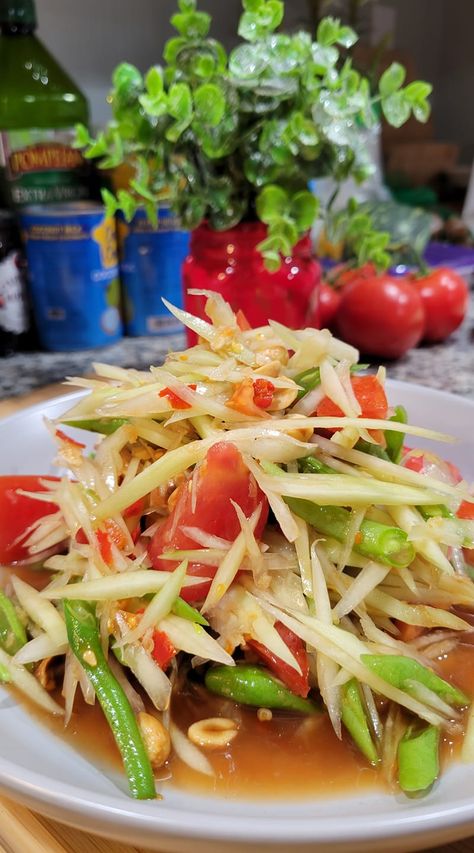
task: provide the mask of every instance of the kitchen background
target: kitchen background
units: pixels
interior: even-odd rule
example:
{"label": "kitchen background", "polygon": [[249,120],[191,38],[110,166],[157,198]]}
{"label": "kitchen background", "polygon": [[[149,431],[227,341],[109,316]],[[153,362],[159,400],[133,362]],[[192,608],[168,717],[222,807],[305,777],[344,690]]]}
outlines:
{"label": "kitchen background", "polygon": [[[356,3],[318,0],[292,0],[286,3],[285,26],[289,31],[303,27],[312,29],[311,20],[322,11],[345,17],[356,9],[356,28],[361,37],[360,60],[367,65],[374,50],[383,54],[382,66],[394,60],[404,63],[412,80],[415,76],[433,83],[432,116],[425,125],[412,121],[398,130],[383,128],[383,155],[386,171],[404,202],[407,190],[416,196],[407,200],[426,204],[425,188],[432,193],[435,225],[442,237],[458,244],[450,259],[469,280],[474,264],[469,225],[474,226],[474,214],[466,200],[474,152],[474,111],[470,109],[474,64],[471,35],[474,29],[474,4],[468,0],[387,0]],[[132,4],[118,0],[82,0],[81,5],[69,0],[36,0],[39,37],[88,97],[92,128],[97,129],[111,117],[107,100],[112,70],[125,59],[143,71],[160,60],[164,42],[174,34],[169,20],[176,7],[175,0],[137,0]],[[0,364],[0,397],[16,395],[62,378],[65,374],[89,372],[93,358],[140,367],[160,360],[168,349],[182,345],[182,337],[173,333],[161,338],[131,337],[97,351],[53,352],[19,352]],[[446,342],[412,350],[391,367],[391,376],[412,379],[470,394],[474,386],[470,318]],[[213,15],[212,32],[229,48],[235,45],[241,0],[202,0],[200,7]],[[442,207],[441,219],[436,204]],[[433,364],[440,366],[434,373]]]}

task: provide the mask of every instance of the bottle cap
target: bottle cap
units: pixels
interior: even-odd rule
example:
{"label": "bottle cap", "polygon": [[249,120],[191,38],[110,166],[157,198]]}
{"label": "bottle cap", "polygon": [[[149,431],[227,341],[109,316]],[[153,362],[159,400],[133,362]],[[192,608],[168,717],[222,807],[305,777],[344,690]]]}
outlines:
{"label": "bottle cap", "polygon": [[0,0],[0,25],[14,25],[31,27],[35,27],[37,22],[35,4],[34,0]]}

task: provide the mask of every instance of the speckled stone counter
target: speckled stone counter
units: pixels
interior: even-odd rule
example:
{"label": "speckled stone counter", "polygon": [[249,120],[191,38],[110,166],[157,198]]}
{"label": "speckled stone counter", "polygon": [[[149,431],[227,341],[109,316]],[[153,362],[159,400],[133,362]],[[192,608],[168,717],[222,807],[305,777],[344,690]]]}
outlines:
{"label": "speckled stone counter", "polygon": [[[184,336],[177,335],[164,340],[157,338],[126,338],[122,341],[109,347],[78,352],[49,353],[41,352],[18,354],[10,358],[0,360],[0,399],[25,394],[39,387],[62,380],[66,376],[83,375],[91,372],[93,361],[103,361],[118,365],[143,369],[152,364],[160,364],[169,349],[182,349],[185,345]],[[460,329],[447,341],[441,344],[421,347],[410,351],[407,355],[395,362],[387,363],[389,377],[412,382],[456,393],[474,399],[474,296],[471,296],[470,312]]]}

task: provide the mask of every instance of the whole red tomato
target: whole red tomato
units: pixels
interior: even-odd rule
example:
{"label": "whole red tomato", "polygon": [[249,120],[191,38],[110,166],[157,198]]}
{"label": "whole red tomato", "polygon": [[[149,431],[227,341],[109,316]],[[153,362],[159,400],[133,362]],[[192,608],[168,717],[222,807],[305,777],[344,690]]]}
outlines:
{"label": "whole red tomato", "polygon": [[430,342],[436,342],[444,340],[462,323],[467,311],[469,291],[465,280],[453,270],[449,268],[440,267],[431,271],[428,275],[410,280],[421,296],[426,316],[423,340]]}
{"label": "whole red tomato", "polygon": [[356,279],[344,287],[336,320],[336,328],[340,337],[366,354],[386,358],[398,358],[411,348],[417,345],[422,338],[425,320],[425,314],[421,297],[413,286],[404,279],[383,274]]}
{"label": "whole red tomato", "polygon": [[319,295],[319,324],[320,328],[328,328],[332,325],[338,310],[341,298],[341,294],[335,288],[324,282],[322,282],[320,286]]}

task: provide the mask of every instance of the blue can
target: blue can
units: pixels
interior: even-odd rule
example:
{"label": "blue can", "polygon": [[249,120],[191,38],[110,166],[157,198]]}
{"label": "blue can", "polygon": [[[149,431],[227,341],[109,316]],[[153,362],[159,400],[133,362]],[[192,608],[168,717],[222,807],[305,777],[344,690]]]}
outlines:
{"label": "blue can", "polygon": [[189,233],[183,230],[178,219],[168,208],[162,207],[158,210],[158,223],[155,227],[149,220],[144,210],[138,210],[131,222],[127,223],[120,216],[118,227],[121,258],[120,268],[122,282],[126,333],[131,336],[151,335],[164,336],[182,333],[182,326],[168,311],[162,301],[162,297],[181,308],[183,303],[181,268],[189,249]]}
{"label": "blue can", "polygon": [[122,324],[120,310],[120,289],[115,220],[106,216],[102,205],[87,202],[27,207],[20,216],[27,257],[31,296],[40,342],[48,350],[63,351],[93,348],[111,344],[122,336]]}

